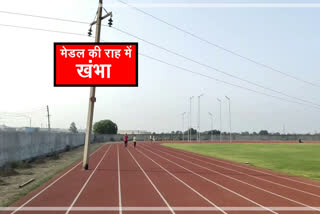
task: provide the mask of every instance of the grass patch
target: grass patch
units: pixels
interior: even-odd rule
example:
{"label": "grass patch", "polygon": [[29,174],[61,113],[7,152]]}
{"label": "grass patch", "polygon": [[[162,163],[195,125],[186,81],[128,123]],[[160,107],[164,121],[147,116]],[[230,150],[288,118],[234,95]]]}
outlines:
{"label": "grass patch", "polygon": [[[48,181],[56,175],[67,169],[71,165],[81,160],[82,158],[83,147],[79,147],[75,149],[71,149],[67,152],[52,155],[48,157],[37,160],[30,163],[20,162],[15,162],[5,169],[10,171],[0,170],[0,206],[8,206],[12,204],[29,193],[33,191]],[[104,144],[97,143],[90,145],[90,154]],[[19,185],[35,177],[35,181],[28,185],[22,188],[18,188]]]}
{"label": "grass patch", "polygon": [[165,146],[183,150],[201,154],[204,155],[237,162],[244,163],[249,162],[250,165],[288,174],[303,177],[309,178],[320,181],[320,144],[164,144]]}

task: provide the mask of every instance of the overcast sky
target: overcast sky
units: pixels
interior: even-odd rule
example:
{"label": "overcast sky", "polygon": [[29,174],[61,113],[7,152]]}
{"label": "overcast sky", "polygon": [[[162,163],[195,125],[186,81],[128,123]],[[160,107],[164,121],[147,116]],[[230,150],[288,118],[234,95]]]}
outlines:
{"label": "overcast sky", "polygon": [[[233,131],[257,131],[264,129],[274,132],[282,132],[284,124],[287,132],[319,132],[320,107],[316,108],[309,105],[299,105],[248,91],[168,66],[141,56],[139,60],[139,88],[97,88],[97,99],[94,116],[94,121],[110,119],[118,124],[119,129],[136,129],[160,132],[182,129],[182,118],[181,113],[189,111],[189,97],[205,93],[201,100],[201,130],[208,130],[210,126],[209,111],[214,115],[214,128],[219,129],[219,105],[216,98],[222,99],[222,131],[229,131],[227,96],[231,98],[232,127]],[[228,1],[228,3],[287,3],[281,7],[276,6],[258,7],[247,4],[239,5],[222,5],[208,3],[226,3],[226,1],[134,1],[122,0],[131,3],[149,3],[140,7],[145,11],[208,40],[213,43],[273,67],[288,74],[316,84],[320,85],[320,53],[320,31],[318,25],[320,18],[320,1]],[[61,88],[53,87],[53,42],[92,42],[94,38],[0,26],[0,70],[1,74],[0,81],[0,125],[26,126],[30,123],[24,118],[5,117],[3,112],[24,112],[38,110],[31,115],[33,126],[45,126],[46,120],[44,107],[49,104],[52,127],[67,128],[73,120],[79,128],[85,128],[88,106],[89,88]],[[320,87],[315,87],[263,68],[194,38],[127,7],[119,7],[117,0],[105,0],[105,10],[113,12],[114,26],[118,28],[195,60],[236,76],[295,97],[320,104]],[[29,0],[17,0],[13,1],[0,1],[0,10],[91,22],[95,16],[98,0],[59,0],[51,1]],[[101,38],[107,42],[139,42],[139,51],[148,55],[227,82],[286,99],[293,100],[283,95],[259,88],[171,54],[108,27],[103,27]],[[88,25],[55,21],[0,13],[0,24],[15,25],[87,34]],[[193,126],[196,127],[197,98],[193,100],[192,113]],[[306,7],[306,3],[313,3],[315,7]],[[168,2],[178,4],[172,5],[163,5]],[[304,5],[292,7],[299,2]],[[149,2],[162,4],[153,5]]]}

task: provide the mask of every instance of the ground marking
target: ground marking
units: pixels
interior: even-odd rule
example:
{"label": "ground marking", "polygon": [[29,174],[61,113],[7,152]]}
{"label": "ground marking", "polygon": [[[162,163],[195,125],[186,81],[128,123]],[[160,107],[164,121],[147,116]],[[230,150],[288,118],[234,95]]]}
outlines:
{"label": "ground marking", "polygon": [[175,162],[163,157],[162,156],[157,154],[149,149],[143,148],[143,149],[147,150],[163,159],[167,160],[167,161],[172,163],[178,166],[195,175],[199,177],[224,189],[244,199],[267,210],[273,213],[278,214],[278,213],[273,211],[262,205],[244,196],[239,193],[238,193],[211,180],[195,172],[180,165],[176,163]]}
{"label": "ground marking", "polygon": [[232,177],[219,172],[202,166],[198,164],[196,164],[190,161],[185,160],[182,158],[177,157],[166,152],[165,152],[158,150],[156,150],[171,156],[172,156],[176,158],[184,161],[188,163],[190,163],[194,165],[207,170],[221,175],[230,179],[235,180],[239,182],[250,186],[260,190],[268,193],[279,197],[287,200],[301,205],[304,206],[308,207],[315,210],[320,211],[320,210],[316,208],[305,204],[292,199],[286,197],[270,191],[254,185]]}
{"label": "ground marking", "polygon": [[[9,214],[13,214],[20,210],[20,209],[33,200],[41,194],[46,190],[49,188],[62,178],[69,173],[79,165],[83,162],[81,161],[65,173],[58,178],[53,182],[45,188],[43,189],[27,201],[11,213]],[[104,147],[106,147],[104,146],[106,145],[102,146],[91,154],[90,156],[91,156]]]}
{"label": "ground marking", "polygon": [[183,181],[179,178],[166,169],[158,163],[148,156],[140,151],[137,151],[142,154],[153,162],[157,165],[162,169],[179,181],[190,189],[203,199],[206,201],[218,210],[226,214],[228,213],[225,212],[215,204],[208,199],[197,191]]}
{"label": "ground marking", "polygon": [[[318,188],[320,188],[320,186],[308,183],[301,181],[296,180],[291,178],[284,177],[279,175],[275,175],[271,173],[265,172],[260,170],[254,169],[250,167],[247,167],[236,164],[230,163],[226,161],[226,162],[216,159],[214,159],[218,162],[224,163],[230,165],[254,171],[264,174],[279,178],[288,180],[299,183],[311,186]],[[202,155],[191,152],[188,152],[180,150],[178,150],[187,154],[191,153],[196,155],[200,157],[203,157],[207,159],[213,159]]]}
{"label": "ground marking", "polygon": [[157,188],[149,177],[145,172],[143,169],[134,157],[129,150],[127,150],[133,159],[136,163],[147,178],[157,192],[167,206],[171,212],[171,213],[175,214],[175,212],[174,211],[166,200]]}
{"label": "ground marking", "polygon": [[117,144],[117,154],[118,170],[118,189],[119,195],[118,193],[119,197],[119,213],[122,214],[122,202],[121,197],[122,199],[121,194],[121,183],[120,170],[120,166],[119,153],[119,149]]}
{"label": "ground marking", "polygon": [[66,212],[66,214],[70,214],[69,213],[73,206],[76,202],[87,185],[94,174],[101,163],[105,157],[106,155],[109,151],[112,145],[110,145],[107,150],[104,154],[101,159],[97,165],[91,173],[87,180],[84,184],[79,192],[73,201],[69,208]]}
{"label": "ground marking", "polygon": [[[170,209],[166,206],[162,207],[122,207],[121,210],[124,211],[170,211]],[[84,207],[72,207],[71,211],[120,211],[119,207]],[[69,207],[23,207],[20,211],[38,211],[36,212],[43,211],[65,211],[69,209]],[[184,207],[170,207],[175,211],[221,211],[215,207],[190,207],[188,206]],[[250,207],[219,207],[226,211],[267,211],[262,207],[258,207],[252,206]],[[306,207],[266,207],[269,209],[275,211],[312,211],[314,214],[314,210]],[[15,209],[18,207],[0,207],[0,211],[10,211]],[[319,208],[320,210],[320,207],[316,207]]]}
{"label": "ground marking", "polygon": [[[252,175],[241,172],[230,168],[217,165],[217,164],[202,160],[192,157],[189,156],[184,154],[181,154],[181,152],[176,151],[165,148],[166,151],[171,151],[175,154],[179,154],[183,156],[188,157],[192,159],[200,161],[214,166],[225,169],[236,172],[242,174],[246,175],[247,176],[252,177],[256,179],[262,180],[266,182],[267,182],[284,187],[290,189],[301,192],[307,194],[317,197],[320,197],[320,195],[315,194],[291,187],[275,182],[267,180],[267,179],[262,178]],[[212,161],[215,161],[215,159],[212,159]]]}

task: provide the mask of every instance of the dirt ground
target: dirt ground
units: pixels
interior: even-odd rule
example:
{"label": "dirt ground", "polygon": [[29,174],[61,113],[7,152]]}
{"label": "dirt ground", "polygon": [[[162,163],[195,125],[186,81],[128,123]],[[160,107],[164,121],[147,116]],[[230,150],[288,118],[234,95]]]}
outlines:
{"label": "dirt ground", "polygon": [[[43,159],[37,160],[31,163],[23,164],[17,164],[11,169],[5,173],[1,172],[0,175],[0,206],[8,206],[18,200],[22,197],[35,189],[40,186],[53,177],[53,176],[62,171],[72,164],[81,160],[82,157],[83,147],[78,147],[78,148],[49,157]],[[90,152],[94,151],[104,144],[102,143],[97,143],[95,144],[91,144],[90,148]],[[33,182],[19,189],[19,185],[24,183],[33,178],[35,179]]]}

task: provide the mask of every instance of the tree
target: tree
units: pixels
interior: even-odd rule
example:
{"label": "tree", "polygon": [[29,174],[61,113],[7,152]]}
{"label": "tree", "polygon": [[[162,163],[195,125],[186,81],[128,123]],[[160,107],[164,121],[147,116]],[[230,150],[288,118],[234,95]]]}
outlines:
{"label": "tree", "polygon": [[241,135],[249,135],[249,132],[247,131],[243,131],[245,132],[241,132]]}
{"label": "tree", "polygon": [[191,135],[193,135],[197,133],[197,130],[196,130],[192,128],[187,130],[186,129],[185,134],[188,134],[190,129],[191,132]]}
{"label": "tree", "polygon": [[117,134],[118,129],[117,124],[116,124],[110,120],[103,120],[96,122],[93,127],[93,132],[96,134]]}
{"label": "tree", "polygon": [[261,130],[259,133],[259,135],[269,135],[268,131],[266,130]]}
{"label": "tree", "polygon": [[215,135],[219,135],[220,133],[220,131],[218,130],[211,130],[203,132],[203,134],[210,134],[211,136],[211,134]]}
{"label": "tree", "polygon": [[78,133],[78,132],[75,122],[72,122],[70,125],[69,131],[72,133]]}

